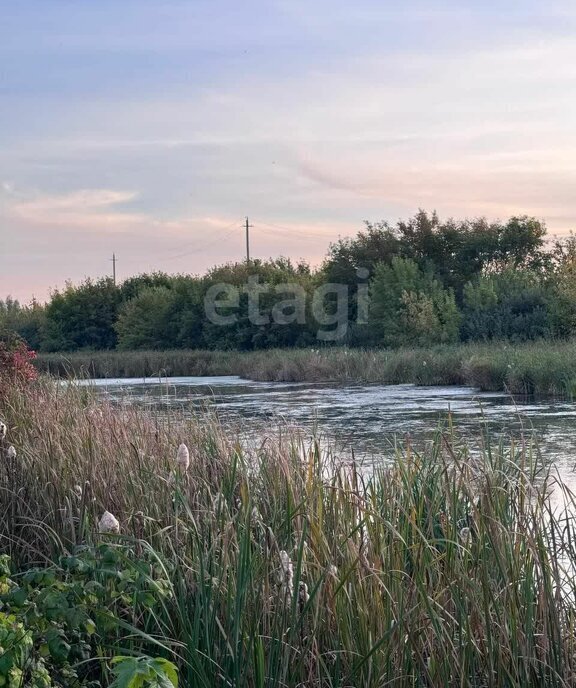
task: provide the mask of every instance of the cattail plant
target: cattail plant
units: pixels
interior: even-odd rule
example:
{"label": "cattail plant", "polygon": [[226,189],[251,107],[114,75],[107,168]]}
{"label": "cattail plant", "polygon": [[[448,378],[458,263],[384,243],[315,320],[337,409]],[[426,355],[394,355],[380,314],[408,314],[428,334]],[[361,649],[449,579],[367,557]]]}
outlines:
{"label": "cattail plant", "polygon": [[102,516],[98,524],[98,529],[99,533],[119,533],[120,529],[120,525],[118,521],[113,514],[108,511],[105,511]]}
{"label": "cattail plant", "polygon": [[190,457],[189,450],[186,444],[182,443],[179,447],[177,452],[176,459],[176,463],[179,469],[183,471],[187,471],[189,467],[190,463]]}
{"label": "cattail plant", "polygon": [[281,599],[288,605],[290,604],[294,593],[294,575],[292,562],[287,552],[283,550],[279,552],[280,561],[279,582]]}
{"label": "cattail plant", "polygon": [[298,605],[300,613],[302,612],[305,606],[308,602],[310,598],[308,587],[303,581],[299,581]]}

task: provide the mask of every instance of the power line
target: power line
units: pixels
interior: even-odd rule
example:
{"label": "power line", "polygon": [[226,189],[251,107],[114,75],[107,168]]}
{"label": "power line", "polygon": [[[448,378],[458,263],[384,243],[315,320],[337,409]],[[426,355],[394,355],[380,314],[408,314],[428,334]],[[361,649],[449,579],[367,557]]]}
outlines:
{"label": "power line", "polygon": [[[161,260],[170,260],[179,258],[201,252],[215,244],[222,241],[237,232],[238,228],[241,226],[239,222],[235,220],[233,229],[228,228],[224,228],[224,230],[229,229],[225,234],[219,234],[214,238],[200,245],[196,245],[196,247],[188,251],[168,256]],[[188,242],[185,246],[190,244],[192,242]]]}
{"label": "power line", "polygon": [[[221,243],[237,232],[241,226],[245,231],[246,251],[246,262],[249,263],[251,259],[250,242],[250,229],[254,228],[257,232],[261,232],[278,238],[279,232],[274,230],[280,230],[288,235],[282,238],[296,237],[311,240],[318,238],[327,240],[331,238],[323,233],[293,228],[269,222],[259,221],[256,226],[250,223],[247,216],[242,224],[238,219],[224,227],[217,230],[209,240],[199,244],[195,241],[190,241],[181,245],[179,249],[186,249],[189,245],[191,250],[182,250],[178,253],[165,256],[155,256],[154,262],[161,263],[165,261],[174,260],[203,252],[216,244]],[[116,265],[118,261],[114,252],[111,259],[113,270],[113,280],[116,284]],[[143,263],[143,259],[129,259],[127,263]]]}
{"label": "power line", "polygon": [[[259,221],[259,229],[262,224],[268,227],[279,229],[283,231],[287,232],[291,235],[294,235],[306,238],[322,238],[330,241],[330,237],[323,233],[306,230],[301,230],[280,225],[268,222]],[[260,231],[271,233],[270,230],[260,229]]]}
{"label": "power line", "polygon": [[[219,230],[216,230],[216,236],[212,238],[208,241],[198,245],[196,241],[190,241],[185,243],[180,246],[180,250],[190,246],[195,246],[191,250],[165,256],[157,256],[157,259],[164,260],[170,260],[175,259],[200,252],[216,243],[225,239],[233,234],[241,224],[239,220],[234,220],[231,224],[224,227]],[[221,232],[225,232],[225,234],[221,234]]]}

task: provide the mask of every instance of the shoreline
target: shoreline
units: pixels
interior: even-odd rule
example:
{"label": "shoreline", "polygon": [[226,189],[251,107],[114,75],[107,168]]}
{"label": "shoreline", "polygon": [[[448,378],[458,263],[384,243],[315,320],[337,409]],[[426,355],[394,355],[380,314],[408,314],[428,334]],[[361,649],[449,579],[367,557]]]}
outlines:
{"label": "shoreline", "polygon": [[323,383],[345,384],[349,383],[410,384],[421,386],[460,386],[473,387],[481,391],[507,392],[514,395],[572,398],[576,391],[576,341],[552,342],[543,342],[520,344],[488,343],[391,350],[332,349],[276,349],[247,352],[191,350],[147,351],[105,351],[39,354],[35,362],[39,371],[59,378],[115,378],[196,377],[235,375],[254,381]]}

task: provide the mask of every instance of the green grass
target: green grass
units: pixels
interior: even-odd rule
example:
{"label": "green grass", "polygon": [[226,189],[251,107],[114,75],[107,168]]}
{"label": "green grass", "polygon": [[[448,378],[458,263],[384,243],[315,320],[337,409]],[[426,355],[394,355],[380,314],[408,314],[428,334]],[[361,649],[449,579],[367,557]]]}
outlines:
{"label": "green grass", "polygon": [[38,369],[58,376],[121,377],[237,375],[250,379],[272,381],[348,382],[352,381],[388,384],[412,383],[419,385],[468,385],[487,391],[508,391],[514,394],[572,396],[576,390],[576,342],[539,342],[517,345],[500,343],[447,346],[427,349],[367,350],[335,348],[315,349],[270,350],[246,353],[178,350],[161,352],[82,352],[70,354],[41,354],[37,360]]}
{"label": "green grass", "polygon": [[[294,433],[268,437],[251,450],[245,449],[214,420],[173,415],[165,417],[137,408],[118,409],[93,397],[91,391],[42,381],[24,390],[5,390],[0,402],[0,414],[9,430],[1,455],[9,442],[19,450],[17,460],[0,460],[0,547],[22,569],[55,561],[58,556],[106,540],[120,551],[151,552],[171,583],[162,603],[150,615],[132,616],[124,636],[108,639],[113,653],[161,651],[177,663],[183,686],[317,687],[448,686],[571,686],[576,679],[576,542],[573,536],[575,500],[533,454],[529,437],[523,446],[489,446],[473,454],[453,430],[438,433],[435,443],[421,455],[408,445],[389,463],[366,475],[353,465],[342,465],[316,441]],[[98,536],[95,525],[104,508],[114,513],[121,523],[121,535]],[[175,471],[176,450],[182,441],[190,447],[191,465],[186,473]],[[566,499],[568,514],[553,510],[552,491]],[[293,568],[291,578],[282,570],[281,552],[286,552]],[[81,500],[76,496],[75,485],[84,486]]]}

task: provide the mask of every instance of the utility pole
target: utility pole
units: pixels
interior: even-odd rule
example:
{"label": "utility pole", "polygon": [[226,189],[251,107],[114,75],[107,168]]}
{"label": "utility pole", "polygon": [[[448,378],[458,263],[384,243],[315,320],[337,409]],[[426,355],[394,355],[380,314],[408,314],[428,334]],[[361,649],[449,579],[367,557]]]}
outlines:
{"label": "utility pole", "polygon": [[250,251],[249,232],[249,228],[253,226],[249,224],[249,219],[247,216],[245,221],[246,241],[246,262],[250,264]]}
{"label": "utility pole", "polygon": [[116,257],[114,252],[111,261],[113,265],[113,282],[115,286],[116,284]]}

